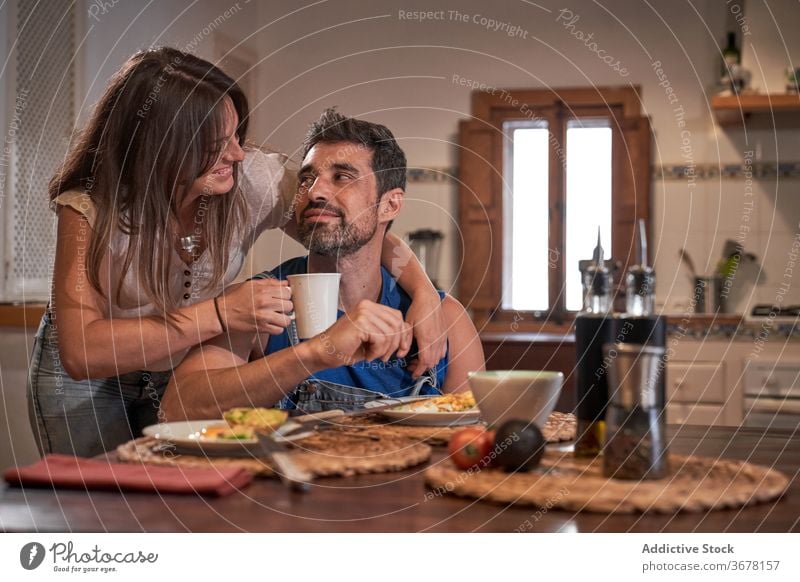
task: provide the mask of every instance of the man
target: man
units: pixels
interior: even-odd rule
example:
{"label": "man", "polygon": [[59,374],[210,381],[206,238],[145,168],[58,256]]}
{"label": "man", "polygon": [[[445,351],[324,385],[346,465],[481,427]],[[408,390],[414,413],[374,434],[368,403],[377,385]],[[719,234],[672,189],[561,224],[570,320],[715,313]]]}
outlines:
{"label": "man", "polygon": [[298,231],[310,255],[287,261],[268,275],[283,278],[294,273],[341,272],[339,320],[324,333],[292,346],[288,334],[259,337],[236,333],[224,334],[194,349],[175,371],[162,401],[162,410],[169,419],[218,418],[224,410],[239,406],[298,406],[310,410],[354,406],[380,395],[403,396],[415,393],[451,392],[466,389],[467,373],[484,368],[483,352],[476,330],[461,304],[443,292],[443,309],[448,331],[448,353],[426,376],[427,388],[409,371],[407,357],[413,352],[411,328],[402,320],[411,300],[380,264],[383,237],[403,205],[406,168],[405,156],[387,127],[347,117],[328,109],[312,126],[306,139],[295,211]]}

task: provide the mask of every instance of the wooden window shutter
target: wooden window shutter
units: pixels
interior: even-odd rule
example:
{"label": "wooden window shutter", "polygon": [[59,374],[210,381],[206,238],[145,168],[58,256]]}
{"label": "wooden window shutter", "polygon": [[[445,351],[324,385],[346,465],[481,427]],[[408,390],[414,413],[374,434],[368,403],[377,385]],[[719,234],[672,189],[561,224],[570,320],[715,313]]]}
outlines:
{"label": "wooden window shutter", "polygon": [[493,145],[497,135],[497,129],[484,121],[466,120],[460,122],[459,133],[459,177],[458,200],[459,222],[462,228],[462,257],[459,278],[459,298],[466,307],[472,310],[477,322],[484,320],[498,307],[498,300],[501,296],[502,242],[502,176],[498,174]]}
{"label": "wooden window shutter", "polygon": [[[613,237],[614,259],[622,264],[622,274],[636,259],[635,235],[637,219],[645,219],[645,224],[649,224],[650,210],[650,183],[651,128],[647,116],[625,117],[621,124],[622,133],[620,142],[613,145],[622,149],[622,154],[614,157],[618,167],[614,168],[616,192],[613,213]],[[651,232],[647,238],[652,241]]]}

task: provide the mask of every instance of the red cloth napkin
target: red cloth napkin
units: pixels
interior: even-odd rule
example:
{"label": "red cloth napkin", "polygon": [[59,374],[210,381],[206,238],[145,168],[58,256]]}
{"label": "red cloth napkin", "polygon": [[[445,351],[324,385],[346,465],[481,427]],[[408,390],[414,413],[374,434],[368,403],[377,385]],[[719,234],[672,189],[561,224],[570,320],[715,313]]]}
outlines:
{"label": "red cloth napkin", "polygon": [[10,468],[4,472],[4,478],[10,485],[39,487],[48,486],[88,490],[103,490],[207,495],[224,496],[248,485],[254,477],[251,472],[241,468],[193,468],[167,467],[138,464],[113,463],[65,455],[49,454],[36,463],[23,467]]}

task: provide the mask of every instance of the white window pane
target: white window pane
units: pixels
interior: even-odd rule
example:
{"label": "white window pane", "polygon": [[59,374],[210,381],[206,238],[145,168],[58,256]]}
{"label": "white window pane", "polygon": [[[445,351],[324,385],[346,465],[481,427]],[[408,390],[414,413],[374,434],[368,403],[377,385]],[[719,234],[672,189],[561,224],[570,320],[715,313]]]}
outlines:
{"label": "white window pane", "polygon": [[504,134],[511,137],[505,149],[504,178],[505,182],[504,219],[504,279],[503,308],[526,311],[543,311],[549,308],[548,289],[548,187],[549,133],[546,123],[538,121],[516,121],[504,123]]}
{"label": "white window pane", "polygon": [[591,259],[593,250],[596,244],[598,225],[601,230],[601,242],[607,259],[612,256],[611,238],[612,180],[612,133],[607,120],[582,120],[568,121],[566,151],[566,249],[565,253],[566,277],[566,310],[579,311],[582,307],[582,286],[578,265],[580,260]]}

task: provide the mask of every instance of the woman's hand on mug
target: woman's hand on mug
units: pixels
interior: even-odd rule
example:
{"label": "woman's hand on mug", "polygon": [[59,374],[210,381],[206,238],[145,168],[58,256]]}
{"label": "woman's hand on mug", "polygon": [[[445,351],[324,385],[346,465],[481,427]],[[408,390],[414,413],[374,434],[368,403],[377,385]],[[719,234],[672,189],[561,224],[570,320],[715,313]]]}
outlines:
{"label": "woman's hand on mug", "polygon": [[222,326],[227,331],[267,333],[274,335],[281,334],[293,319],[288,315],[292,312],[291,290],[287,281],[272,279],[253,279],[230,288],[216,299]]}

